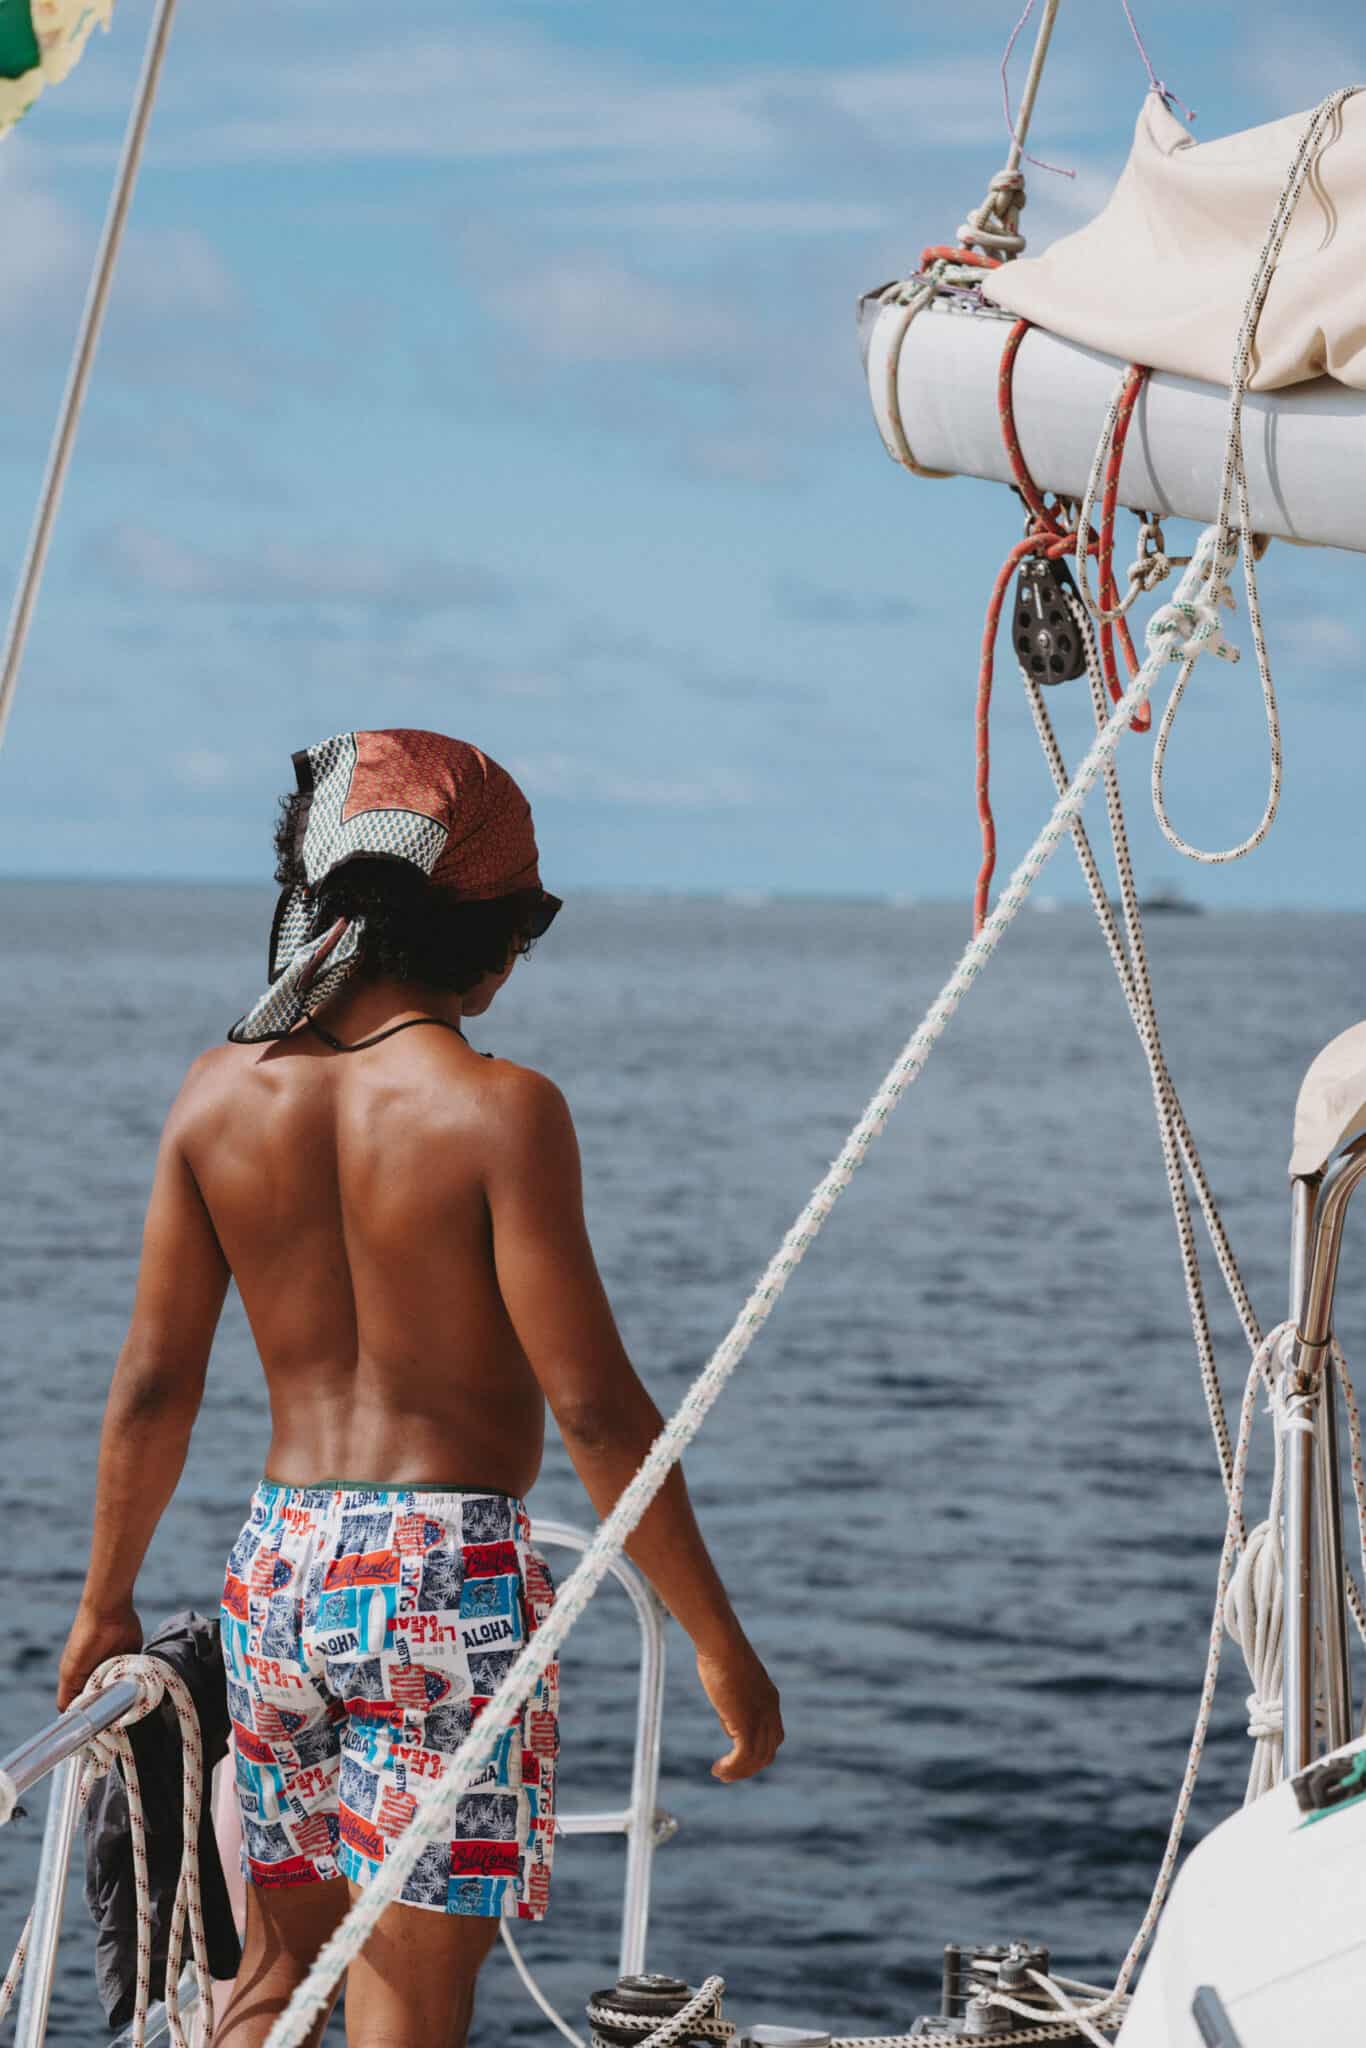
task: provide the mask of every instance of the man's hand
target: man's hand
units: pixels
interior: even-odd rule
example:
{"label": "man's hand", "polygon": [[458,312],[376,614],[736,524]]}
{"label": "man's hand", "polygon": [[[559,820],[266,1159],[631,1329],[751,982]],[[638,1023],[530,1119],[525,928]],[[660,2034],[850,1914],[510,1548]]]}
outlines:
{"label": "man's hand", "polygon": [[713,1777],[729,1782],[753,1776],[771,1764],[784,1737],[778,1691],[751,1645],[743,1641],[733,1650],[721,1655],[697,1653],[698,1678],[733,1747],[711,1767]]}
{"label": "man's hand", "polygon": [[115,1610],[101,1612],[82,1604],[78,1611],[61,1658],[57,1694],[58,1711],[64,1711],[79,1694],[95,1669],[105,1661],[117,1655],[140,1652],[143,1641],[140,1619],[131,1604]]}

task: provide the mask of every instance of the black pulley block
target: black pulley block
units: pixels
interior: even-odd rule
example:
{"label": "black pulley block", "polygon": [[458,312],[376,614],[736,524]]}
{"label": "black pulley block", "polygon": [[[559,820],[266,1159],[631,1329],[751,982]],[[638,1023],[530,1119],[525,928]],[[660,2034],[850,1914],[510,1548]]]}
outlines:
{"label": "black pulley block", "polygon": [[1022,563],[1017,583],[1013,625],[1014,648],[1023,673],[1042,684],[1056,684],[1075,679],[1085,671],[1086,657],[1082,635],[1068,601],[1077,597],[1076,583],[1062,558],[1029,557]]}

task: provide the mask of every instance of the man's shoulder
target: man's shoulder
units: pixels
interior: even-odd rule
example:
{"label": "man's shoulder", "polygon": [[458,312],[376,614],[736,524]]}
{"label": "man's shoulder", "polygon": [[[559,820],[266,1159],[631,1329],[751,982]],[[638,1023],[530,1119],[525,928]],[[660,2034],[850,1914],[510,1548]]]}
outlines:
{"label": "man's shoulder", "polygon": [[569,1116],[567,1102],[559,1086],[540,1070],[495,1056],[481,1062],[480,1080],[491,1092],[501,1114],[530,1122],[538,1122]]}
{"label": "man's shoulder", "polygon": [[223,1043],[208,1048],[192,1060],[173,1103],[168,1121],[171,1127],[183,1129],[190,1126],[224,1102],[260,1048]]}

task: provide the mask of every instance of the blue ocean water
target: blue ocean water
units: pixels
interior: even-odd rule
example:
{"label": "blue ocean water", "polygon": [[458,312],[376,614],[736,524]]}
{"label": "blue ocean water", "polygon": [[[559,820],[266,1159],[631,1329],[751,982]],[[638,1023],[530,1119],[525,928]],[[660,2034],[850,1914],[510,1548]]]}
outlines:
{"label": "blue ocean water", "polygon": [[[942,1943],[1028,1933],[1076,1975],[1112,1969],[1140,1915],[1160,1852],[1195,1708],[1223,1520],[1143,1064],[1088,911],[1064,909],[1015,928],[798,1274],[687,1463],[700,1514],[741,1612],[781,1686],[789,1740],[766,1778],[722,1788],[706,1772],[721,1743],[677,1632],[671,1632],[661,1800],[682,1825],[657,1859],[650,1964],[692,1978],[719,1970],[733,2016],[861,2031],[896,2030],[933,2005]],[[579,1119],[594,1239],[628,1346],[666,1409],[705,1358],[959,949],[962,908],[594,898],[574,903],[471,1037],[556,1075]],[[157,1130],[184,1066],[259,990],[270,898],[249,888],[0,885],[0,1357],[7,1568],[0,1582],[0,1751],[43,1720],[84,1562],[99,1414],[126,1316]],[[1308,1059],[1366,1008],[1366,920],[1348,915],[1217,914],[1152,920],[1154,974],[1170,1060],[1263,1320],[1283,1313],[1288,1225],[1285,1166],[1294,1096]],[[266,1442],[262,1389],[240,1310],[229,1304],[187,1470],[140,1582],[145,1623],[188,1603],[210,1611]],[[567,1810],[623,1797],[634,1712],[632,1626],[623,1600],[604,1595],[565,1656],[562,1800]],[[614,1976],[622,1854],[615,1840],[561,1843],[551,1916],[524,1946],[565,2010]],[[1240,1670],[1227,1674],[1193,1823],[1197,1835],[1239,1801],[1246,1759]],[[51,2041],[98,2039],[88,1932],[74,1887]],[[41,1809],[0,1836],[0,1948],[17,1937],[32,1876]],[[486,1970],[477,2037],[549,2038],[502,1957]],[[532,1510],[585,1523],[588,1505],[555,1445]],[[1236,1400],[1246,1359],[1212,1280],[1226,1389]],[[1365,1302],[1350,1236],[1338,1326],[1349,1348]]]}

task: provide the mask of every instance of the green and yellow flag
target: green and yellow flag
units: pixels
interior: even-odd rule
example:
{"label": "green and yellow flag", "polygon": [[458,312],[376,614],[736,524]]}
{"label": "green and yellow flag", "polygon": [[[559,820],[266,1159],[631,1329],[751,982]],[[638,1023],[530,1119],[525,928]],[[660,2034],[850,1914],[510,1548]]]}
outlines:
{"label": "green and yellow flag", "polygon": [[64,79],[79,60],[89,36],[96,24],[107,29],[114,0],[0,0],[0,138],[25,114],[46,87]]}

